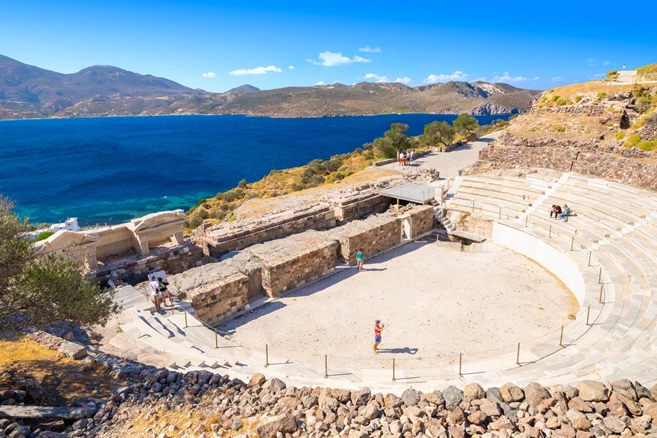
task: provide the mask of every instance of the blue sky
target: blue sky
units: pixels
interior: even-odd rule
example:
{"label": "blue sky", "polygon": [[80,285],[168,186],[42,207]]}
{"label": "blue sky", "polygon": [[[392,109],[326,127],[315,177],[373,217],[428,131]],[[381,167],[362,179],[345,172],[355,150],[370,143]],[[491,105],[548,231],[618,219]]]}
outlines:
{"label": "blue sky", "polygon": [[565,1],[508,3],[500,2],[365,2],[336,0],[331,2],[251,1],[64,1],[2,0],[0,16],[0,54],[43,68],[68,73],[96,64],[112,65],[136,72],[165,77],[190,87],[219,92],[247,83],[263,89],[337,82],[348,84],[364,81],[400,81],[412,86],[451,80],[476,80],[499,81],[526,88],[545,89],[564,84],[591,80],[613,68],[634,67],[657,62],[657,33],[639,25],[643,16],[650,22],[657,13],[657,1],[634,3],[634,12],[622,11],[622,3]]}

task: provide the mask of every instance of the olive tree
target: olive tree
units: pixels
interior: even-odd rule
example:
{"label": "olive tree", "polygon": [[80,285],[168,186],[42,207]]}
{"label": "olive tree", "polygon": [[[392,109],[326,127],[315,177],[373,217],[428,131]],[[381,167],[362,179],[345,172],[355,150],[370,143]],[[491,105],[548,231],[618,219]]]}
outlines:
{"label": "olive tree", "polygon": [[446,122],[435,121],[424,126],[424,132],[420,138],[423,145],[428,146],[435,146],[441,144],[445,146],[452,144],[456,134],[455,129]]}
{"label": "olive tree", "polygon": [[93,282],[83,276],[82,264],[72,251],[61,256],[50,253],[42,256],[37,255],[30,241],[21,235],[28,227],[27,221],[20,220],[13,210],[13,204],[5,198],[0,197],[0,323],[11,316],[20,316],[29,324],[35,327],[42,327],[61,320],[69,321],[81,325],[104,324],[112,313],[118,310],[111,292],[103,289]]}

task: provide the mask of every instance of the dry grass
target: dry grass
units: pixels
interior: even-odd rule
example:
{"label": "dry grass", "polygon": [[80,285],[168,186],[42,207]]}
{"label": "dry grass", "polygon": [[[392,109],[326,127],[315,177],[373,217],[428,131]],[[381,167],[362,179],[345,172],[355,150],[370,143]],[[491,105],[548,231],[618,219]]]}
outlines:
{"label": "dry grass", "polygon": [[0,370],[27,377],[33,378],[43,386],[46,392],[46,405],[67,405],[82,397],[107,398],[115,389],[128,383],[128,381],[114,380],[107,375],[107,371],[104,367],[94,366],[67,358],[56,351],[47,349],[23,335],[13,331],[0,331]]}
{"label": "dry grass", "polygon": [[605,92],[609,94],[632,91],[632,84],[620,84],[606,85],[601,82],[595,81],[583,83],[567,85],[562,87],[555,88],[552,92],[546,92],[544,95],[549,97],[554,95],[569,98],[574,100],[576,95],[581,94]]}

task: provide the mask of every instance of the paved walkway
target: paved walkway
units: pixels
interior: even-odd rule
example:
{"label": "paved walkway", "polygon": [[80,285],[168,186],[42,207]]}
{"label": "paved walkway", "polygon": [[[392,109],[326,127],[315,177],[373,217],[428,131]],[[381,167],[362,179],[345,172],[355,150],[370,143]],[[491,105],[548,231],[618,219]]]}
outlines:
{"label": "paved walkway", "polygon": [[501,135],[503,131],[499,131],[483,137],[473,142],[468,143],[448,153],[433,153],[417,159],[412,166],[402,166],[397,163],[389,164],[381,167],[385,169],[402,172],[406,169],[428,167],[437,169],[440,173],[441,178],[457,177],[460,170],[474,163],[478,160],[478,154],[481,149],[493,142]]}

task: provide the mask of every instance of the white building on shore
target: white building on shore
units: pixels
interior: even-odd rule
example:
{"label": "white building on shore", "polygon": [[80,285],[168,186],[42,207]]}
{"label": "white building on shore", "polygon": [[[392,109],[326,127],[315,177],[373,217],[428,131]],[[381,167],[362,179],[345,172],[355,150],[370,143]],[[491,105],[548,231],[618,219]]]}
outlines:
{"label": "white building on shore", "polygon": [[48,230],[54,233],[61,230],[65,230],[77,232],[81,230],[78,224],[77,218],[68,218],[65,222],[61,223],[52,224]]}

